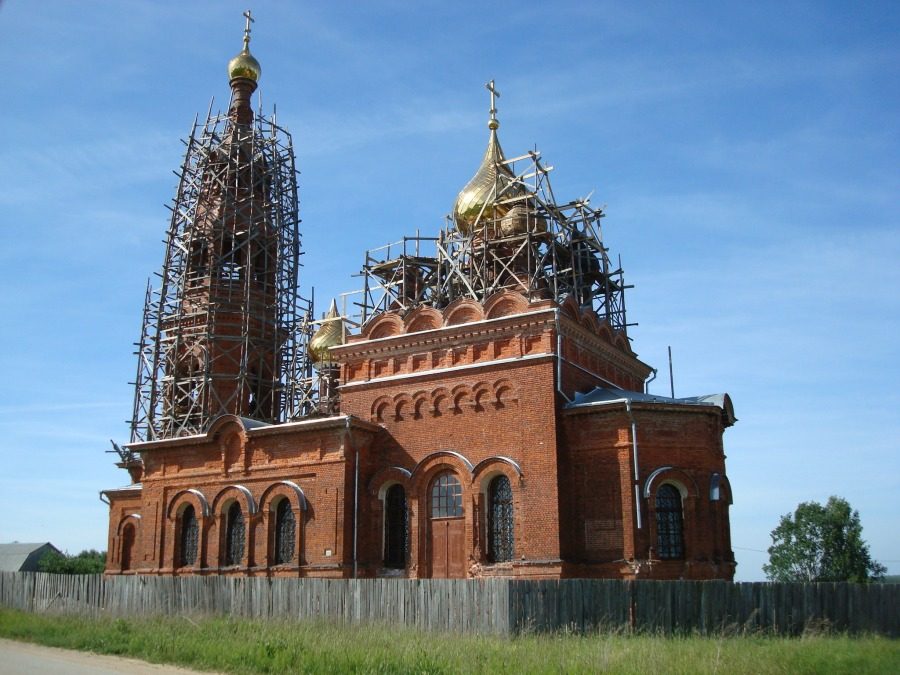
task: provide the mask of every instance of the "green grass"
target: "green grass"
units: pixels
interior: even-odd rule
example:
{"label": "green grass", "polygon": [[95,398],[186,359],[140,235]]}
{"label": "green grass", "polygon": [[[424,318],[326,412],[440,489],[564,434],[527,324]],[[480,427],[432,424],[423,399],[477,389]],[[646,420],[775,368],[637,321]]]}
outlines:
{"label": "green grass", "polygon": [[680,637],[630,636],[617,634],[522,636],[512,639],[417,632],[407,629],[382,626],[343,627],[321,622],[273,622],[204,618],[88,619],[36,614],[0,609],[0,636],[52,646],[133,657],[152,662],[178,664],[189,668],[234,673],[719,673],[900,673],[900,641],[884,638],[817,635],[793,639],[758,636]]}

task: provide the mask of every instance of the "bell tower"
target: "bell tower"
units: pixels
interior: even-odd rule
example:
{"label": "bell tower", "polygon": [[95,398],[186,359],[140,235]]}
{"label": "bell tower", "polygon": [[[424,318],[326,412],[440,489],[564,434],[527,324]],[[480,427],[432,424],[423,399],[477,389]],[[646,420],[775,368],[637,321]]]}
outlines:
{"label": "bell tower", "polygon": [[249,50],[252,16],[247,11],[242,50],[227,64],[231,96],[228,112],[209,116],[204,125],[193,125],[173,204],[159,289],[148,289],[141,337],[131,441],[167,438],[203,432],[218,415],[232,414],[269,423],[284,421],[303,414],[310,368],[303,347],[306,312],[297,291],[300,246],[295,161],[290,135],[273,120],[254,113],[250,102],[261,75],[261,66]]}

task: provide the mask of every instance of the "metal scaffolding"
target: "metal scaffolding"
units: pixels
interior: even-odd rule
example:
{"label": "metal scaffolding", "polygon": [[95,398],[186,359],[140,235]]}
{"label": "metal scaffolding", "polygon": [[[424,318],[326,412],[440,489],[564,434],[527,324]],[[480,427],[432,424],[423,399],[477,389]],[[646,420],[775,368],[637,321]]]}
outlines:
{"label": "metal scaffolding", "polygon": [[298,286],[300,246],[297,177],[291,135],[277,124],[274,117],[235,115],[234,108],[226,114],[209,114],[204,124],[195,123],[187,140],[166,241],[166,252],[157,287],[147,287],[140,340],[136,345],[138,362],[131,432],[132,443],[202,433],[218,415],[230,413],[272,423],[295,419],[314,410],[315,380],[305,347],[313,330],[313,302],[300,296]]}
{"label": "metal scaffolding", "polygon": [[440,308],[464,296],[480,301],[502,289],[514,289],[531,299],[550,298],[560,302],[572,295],[583,309],[592,311],[615,331],[627,332],[624,274],[620,264],[613,266],[602,240],[602,209],[590,206],[589,198],[558,204],[548,177],[553,168],[544,166],[537,151],[507,160],[502,158],[497,162],[496,183],[473,225],[462,232],[449,216],[438,237],[412,236],[374,250],[367,250],[362,270],[363,288],[349,298],[356,306],[354,313],[362,324],[382,311],[395,310],[404,313],[423,303]]}

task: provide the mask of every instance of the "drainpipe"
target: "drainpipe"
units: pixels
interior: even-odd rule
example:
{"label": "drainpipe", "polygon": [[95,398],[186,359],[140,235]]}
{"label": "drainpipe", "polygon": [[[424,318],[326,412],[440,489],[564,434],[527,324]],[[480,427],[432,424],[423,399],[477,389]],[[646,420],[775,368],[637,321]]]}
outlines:
{"label": "drainpipe", "polygon": [[637,529],[642,529],[642,524],[640,502],[639,469],[638,452],[637,429],[636,421],[633,414],[630,400],[625,399],[626,407],[626,411],[630,420],[632,444],[633,462],[633,471],[636,521]]}
{"label": "drainpipe", "polygon": [[357,542],[358,540],[358,496],[359,474],[359,450],[352,441],[351,422],[349,414],[345,422],[345,426],[348,444],[354,452],[354,490],[353,513],[353,536],[352,549],[353,571],[353,579],[357,578],[358,574]]}
{"label": "drainpipe", "polygon": [[106,497],[105,492],[101,491],[100,493],[99,491],[99,500],[108,506],[112,505],[111,504]]}
{"label": "drainpipe", "polygon": [[656,368],[653,368],[650,377],[645,381],[644,388],[644,393],[649,393],[649,384],[653,382],[656,379],[658,371]]}

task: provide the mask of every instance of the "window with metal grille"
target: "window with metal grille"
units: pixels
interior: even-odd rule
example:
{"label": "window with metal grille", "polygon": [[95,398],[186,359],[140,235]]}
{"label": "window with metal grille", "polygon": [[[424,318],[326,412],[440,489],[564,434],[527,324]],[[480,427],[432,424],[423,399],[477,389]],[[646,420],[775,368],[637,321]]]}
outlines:
{"label": "window with metal grille", "polygon": [[514,536],[512,491],[509,479],[505,476],[498,476],[491,481],[488,492],[488,501],[489,509],[488,513],[489,523],[488,532],[489,536],[488,549],[489,559],[493,562],[502,562],[512,560],[514,553]]}
{"label": "window with metal grille", "polygon": [[226,540],[225,565],[228,566],[240,565],[244,554],[245,542],[245,533],[244,518],[239,503],[235,502],[228,508],[226,519]]}
{"label": "window with metal grille", "polygon": [[400,484],[395,484],[388,489],[385,498],[385,530],[384,553],[384,566],[388,568],[401,569],[405,568],[408,546],[408,519],[407,502],[404,488]]}
{"label": "window with metal grille", "polygon": [[199,527],[194,508],[192,505],[187,505],[181,515],[180,542],[180,553],[179,560],[180,566],[190,566],[195,564],[197,557],[199,533]]}
{"label": "window with metal grille", "polygon": [[431,496],[431,518],[458,517],[463,516],[461,484],[452,473],[444,473],[437,477],[432,485]]}
{"label": "window with metal grille", "polygon": [[290,563],[294,557],[296,530],[294,513],[289,500],[285,498],[279,501],[276,508],[275,539],[275,547],[274,564],[280,564]]}
{"label": "window with metal grille", "polygon": [[656,517],[658,552],[659,559],[680,559],[684,556],[683,537],[683,518],[681,496],[677,488],[667,483],[659,487],[656,497]]}

